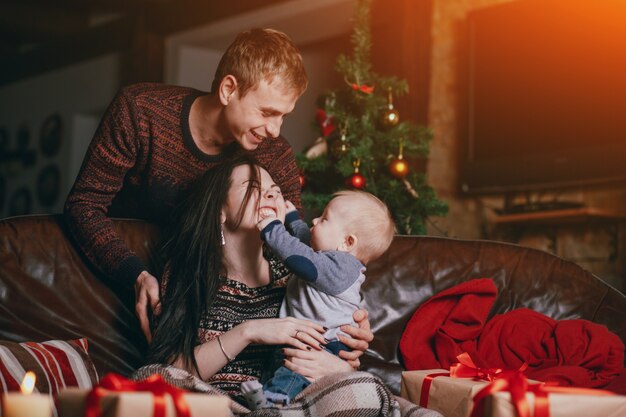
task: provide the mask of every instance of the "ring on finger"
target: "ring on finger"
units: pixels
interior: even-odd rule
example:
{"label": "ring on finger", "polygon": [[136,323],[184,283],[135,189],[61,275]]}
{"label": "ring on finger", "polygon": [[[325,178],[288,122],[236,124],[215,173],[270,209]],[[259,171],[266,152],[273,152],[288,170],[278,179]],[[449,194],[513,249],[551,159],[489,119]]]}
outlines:
{"label": "ring on finger", "polygon": [[302,331],[301,330],[297,330],[294,336],[294,338],[298,338],[298,334]]}

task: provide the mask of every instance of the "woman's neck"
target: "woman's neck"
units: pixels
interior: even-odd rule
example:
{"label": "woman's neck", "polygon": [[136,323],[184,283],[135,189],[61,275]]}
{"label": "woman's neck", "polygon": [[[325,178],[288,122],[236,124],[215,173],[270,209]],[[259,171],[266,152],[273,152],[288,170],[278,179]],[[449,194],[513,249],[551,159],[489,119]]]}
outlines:
{"label": "woman's neck", "polygon": [[257,287],[269,284],[270,279],[269,262],[263,257],[262,248],[262,243],[258,235],[259,232],[255,230],[248,233],[244,233],[240,230],[236,233],[230,234],[225,230],[224,265],[228,278],[245,284],[250,287]]}

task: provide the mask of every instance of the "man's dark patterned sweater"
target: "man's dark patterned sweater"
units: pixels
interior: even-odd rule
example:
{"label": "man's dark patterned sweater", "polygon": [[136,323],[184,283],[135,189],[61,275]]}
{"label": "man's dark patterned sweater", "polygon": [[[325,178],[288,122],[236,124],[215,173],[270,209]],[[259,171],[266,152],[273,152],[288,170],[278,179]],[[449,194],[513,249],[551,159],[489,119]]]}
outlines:
{"label": "man's dark patterned sweater", "polygon": [[[131,285],[145,267],[139,258],[129,250],[112,225],[110,217],[140,218],[161,225],[167,225],[174,208],[187,188],[208,169],[218,164],[236,152],[243,152],[235,142],[218,155],[207,155],[198,149],[192,138],[189,125],[189,112],[194,99],[206,93],[190,88],[144,83],[129,86],[121,89],[107,110],[89,147],[79,174],[65,204],[66,221],[77,244],[91,262],[107,275]],[[285,197],[300,208],[300,189],[298,171],[292,149],[283,137],[264,140],[252,154],[268,171],[282,190]]]}

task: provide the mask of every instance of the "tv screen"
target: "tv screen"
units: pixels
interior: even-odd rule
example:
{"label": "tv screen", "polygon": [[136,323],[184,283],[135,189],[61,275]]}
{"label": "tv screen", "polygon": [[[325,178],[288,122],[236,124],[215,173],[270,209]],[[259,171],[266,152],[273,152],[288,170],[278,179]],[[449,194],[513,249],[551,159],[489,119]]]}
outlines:
{"label": "tv screen", "polygon": [[503,192],[555,188],[613,181],[626,179],[626,0],[520,0],[473,11],[468,15],[464,73],[467,83],[461,108],[464,121],[461,175],[461,190],[470,193]]}

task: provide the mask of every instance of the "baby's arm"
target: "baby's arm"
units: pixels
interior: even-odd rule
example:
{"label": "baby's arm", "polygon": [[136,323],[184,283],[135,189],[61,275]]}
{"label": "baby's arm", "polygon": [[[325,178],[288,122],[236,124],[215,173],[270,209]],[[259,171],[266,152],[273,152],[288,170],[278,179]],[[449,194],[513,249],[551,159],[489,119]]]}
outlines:
{"label": "baby's arm", "polygon": [[[310,230],[307,224],[301,219],[295,206],[290,201],[286,200],[285,203],[286,212],[285,223],[289,232],[305,244],[309,245],[311,237]],[[257,227],[261,231],[272,222],[279,220],[274,216],[270,216],[264,218],[257,223]]]}
{"label": "baby's arm", "polygon": [[310,245],[311,236],[310,229],[306,223],[301,219],[297,210],[293,204],[289,201],[286,201],[286,210],[287,212],[285,220],[285,224],[290,232],[302,242],[308,245]]}
{"label": "baby's arm", "polygon": [[284,261],[286,266],[300,278],[305,280],[319,290],[331,295],[336,295],[342,293],[356,281],[360,275],[363,264],[351,255],[337,251],[321,251],[317,252],[290,234],[279,220],[273,219],[261,230],[261,237],[274,252]]}

